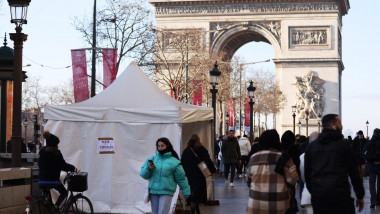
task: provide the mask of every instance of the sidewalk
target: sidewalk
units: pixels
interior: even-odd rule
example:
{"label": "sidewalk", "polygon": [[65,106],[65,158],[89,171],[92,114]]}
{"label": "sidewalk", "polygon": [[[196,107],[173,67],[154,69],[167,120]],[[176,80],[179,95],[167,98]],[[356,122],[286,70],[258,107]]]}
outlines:
{"label": "sidewalk", "polygon": [[[216,175],[215,190],[215,196],[216,200],[219,200],[220,204],[219,206],[201,206],[200,208],[202,214],[232,214],[230,213],[238,214],[242,214],[246,213],[246,210],[248,199],[249,190],[243,178],[239,178],[235,179],[234,183],[235,187],[225,187],[225,183],[223,175]],[[364,177],[365,197],[364,199],[365,203],[365,209],[359,214],[380,214],[380,208],[370,209],[369,179]],[[299,213],[303,214],[306,212],[301,207]],[[299,202],[299,198],[297,198],[298,203]]]}

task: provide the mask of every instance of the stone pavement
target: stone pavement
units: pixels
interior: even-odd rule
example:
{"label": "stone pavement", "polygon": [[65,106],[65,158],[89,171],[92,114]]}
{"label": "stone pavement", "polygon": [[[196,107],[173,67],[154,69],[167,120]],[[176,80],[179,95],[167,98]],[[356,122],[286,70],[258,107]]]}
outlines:
{"label": "stone pavement", "polygon": [[[202,206],[200,207],[202,214],[242,214],[246,213],[246,208],[248,200],[248,196],[249,190],[243,178],[235,179],[234,187],[225,187],[224,178],[222,175],[216,175],[215,190],[215,199],[220,201],[220,206]],[[369,179],[364,177],[365,197],[365,209],[359,214],[380,214],[380,208],[370,209]],[[301,208],[299,213],[304,214],[305,210]],[[297,199],[298,203],[300,201],[298,197]]]}

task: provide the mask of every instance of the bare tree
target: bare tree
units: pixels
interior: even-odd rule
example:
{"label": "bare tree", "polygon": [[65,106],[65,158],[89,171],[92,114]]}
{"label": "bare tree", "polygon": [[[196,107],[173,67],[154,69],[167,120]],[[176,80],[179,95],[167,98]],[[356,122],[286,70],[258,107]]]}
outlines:
{"label": "bare tree", "polygon": [[162,30],[156,30],[156,35],[155,58],[154,62],[155,66],[155,81],[159,87],[170,94],[176,99],[188,102],[188,100],[201,85],[193,85],[193,80],[201,80],[205,86],[208,78],[208,70],[213,67],[213,60],[209,59],[209,55],[203,43],[202,35],[203,35],[201,30],[186,29],[164,29]]}
{"label": "bare tree", "polygon": [[[152,54],[151,50],[154,46],[154,34],[150,30],[153,26],[153,22],[152,11],[147,8],[145,0],[132,0],[128,1],[120,0],[107,0],[107,8],[100,10],[97,14],[97,21],[96,25],[97,29],[97,47],[118,49],[117,70],[119,70],[120,63],[127,58],[135,60],[140,66],[148,65],[151,60]],[[88,19],[80,20],[76,17],[73,24],[79,32],[81,32],[86,42],[92,46],[92,19]]]}

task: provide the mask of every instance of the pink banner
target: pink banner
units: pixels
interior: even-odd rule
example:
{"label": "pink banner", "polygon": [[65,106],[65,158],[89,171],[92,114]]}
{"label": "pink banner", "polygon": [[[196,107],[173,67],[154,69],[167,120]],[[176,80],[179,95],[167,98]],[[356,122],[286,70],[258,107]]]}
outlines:
{"label": "pink banner", "polygon": [[228,122],[229,129],[234,129],[235,123],[234,105],[235,104],[234,100],[228,100],[228,108],[229,120],[229,124]]}
{"label": "pink banner", "polygon": [[117,72],[117,65],[116,67],[117,59],[117,49],[106,49],[102,51],[103,55],[103,86],[105,90],[116,78]]}
{"label": "pink banner", "polygon": [[193,105],[203,106],[202,105],[203,89],[203,84],[202,80],[193,80],[193,88],[195,88],[195,91],[193,93]]}
{"label": "pink banner", "polygon": [[84,50],[82,51],[71,51],[72,58],[73,78],[74,90],[74,94],[75,102],[81,102],[85,100],[89,99],[88,77],[87,76],[86,54]]}
{"label": "pink banner", "polygon": [[243,126],[247,127],[250,127],[250,106],[249,104],[250,98],[245,98],[245,118],[244,116],[245,120],[245,125]]}

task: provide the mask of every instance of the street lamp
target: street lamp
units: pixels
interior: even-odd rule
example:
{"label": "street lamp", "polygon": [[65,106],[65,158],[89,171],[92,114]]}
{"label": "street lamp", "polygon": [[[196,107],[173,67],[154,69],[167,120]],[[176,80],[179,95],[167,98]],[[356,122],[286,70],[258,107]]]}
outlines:
{"label": "street lamp", "polygon": [[321,114],[318,114],[317,120],[318,122],[318,132],[322,131],[320,130],[321,124]]}
{"label": "street lamp", "polygon": [[306,113],[306,119],[305,117],[306,123],[306,137],[308,137],[308,124],[309,116],[309,112],[307,109],[305,113]]}
{"label": "street lamp", "polygon": [[248,96],[250,99],[249,103],[250,107],[250,139],[252,143],[253,141],[254,136],[253,123],[253,112],[254,96],[254,92],[256,89],[253,85],[253,81],[251,80],[248,89],[247,87],[248,92]]}
{"label": "street lamp", "polygon": [[[213,120],[212,139],[213,145],[212,143],[213,153],[213,157],[215,157],[215,152],[216,154],[215,148],[216,140],[215,136],[216,122],[216,94],[218,91],[216,88],[216,86],[219,82],[219,78],[221,74],[220,70],[219,72],[217,61],[216,61],[212,70],[210,70],[210,82],[212,86],[212,90],[211,88],[210,91],[212,94],[212,100],[213,116],[214,116]],[[212,190],[213,196],[213,200],[215,200],[215,196],[214,185],[213,183],[213,192]],[[214,201],[218,204],[220,203],[217,201],[218,202]],[[214,183],[214,178],[213,181]]]}
{"label": "street lamp", "polygon": [[302,124],[300,120],[298,123],[299,131],[299,135],[301,135],[301,128]]}
{"label": "street lamp", "polygon": [[295,133],[295,121],[296,113],[295,115],[296,110],[296,106],[294,106],[296,105],[292,106],[292,111],[293,115],[292,113],[293,119],[293,133]]}
{"label": "street lamp", "polygon": [[13,94],[13,109],[12,132],[12,167],[21,167],[21,114],[22,80],[22,54],[23,42],[27,40],[27,35],[22,33],[22,24],[27,24],[27,12],[29,4],[32,0],[8,0],[10,8],[11,16],[11,23],[15,23],[16,27],[16,33],[10,33],[10,39],[14,41],[14,80],[13,84],[14,89]]}
{"label": "street lamp", "polygon": [[366,123],[367,133],[367,139],[369,137],[368,134],[368,130],[369,124],[368,119]]}

